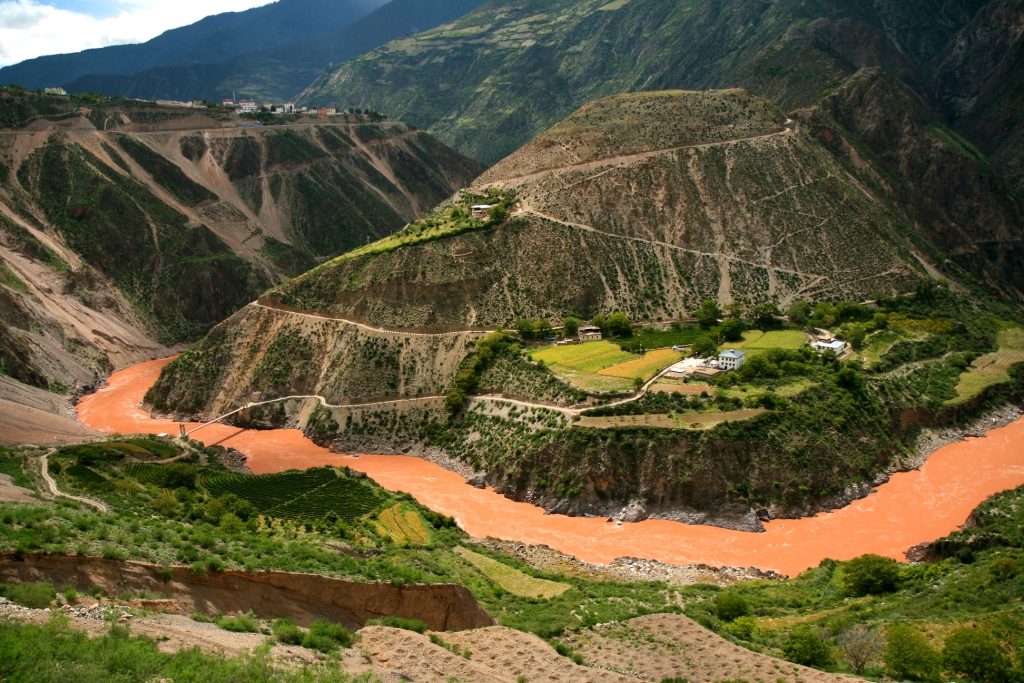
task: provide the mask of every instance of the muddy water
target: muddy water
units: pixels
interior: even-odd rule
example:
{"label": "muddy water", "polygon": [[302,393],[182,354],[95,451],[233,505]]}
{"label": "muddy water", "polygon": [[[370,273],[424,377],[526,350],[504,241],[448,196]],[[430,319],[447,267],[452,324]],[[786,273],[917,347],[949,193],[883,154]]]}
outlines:
{"label": "muddy water", "polygon": [[[477,537],[491,536],[534,544],[544,544],[588,562],[607,563],[619,556],[633,556],[677,564],[699,563],[772,569],[792,576],[826,558],[847,559],[870,551],[902,560],[905,549],[917,543],[934,540],[954,531],[980,502],[995,493],[1024,484],[1024,424],[1023,420],[989,432],[987,438],[971,439],[942,448],[918,471],[897,474],[876,493],[836,512],[798,520],[777,520],[766,524],[767,533],[754,534],[655,520],[619,526],[597,519],[545,515],[542,509],[466,485],[461,477],[424,460],[406,456],[350,456],[332,453],[310,442],[297,430],[248,431],[222,425],[210,426],[194,435],[208,445],[226,445],[247,454],[252,471],[263,473],[331,464],[364,471],[385,488],[409,492],[425,505],[456,518],[463,529]],[[173,421],[152,419],[137,406],[167,360],[145,362],[112,375],[109,386],[81,400],[78,417],[87,427],[111,433],[178,433]]]}

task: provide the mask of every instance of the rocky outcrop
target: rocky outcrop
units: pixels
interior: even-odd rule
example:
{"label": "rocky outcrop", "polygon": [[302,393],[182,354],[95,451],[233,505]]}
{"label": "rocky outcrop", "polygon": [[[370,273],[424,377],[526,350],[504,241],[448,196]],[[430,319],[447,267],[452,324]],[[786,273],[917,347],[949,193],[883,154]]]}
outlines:
{"label": "rocky outcrop", "polygon": [[26,555],[20,558],[9,556],[0,558],[0,582],[17,582],[46,580],[56,585],[70,584],[83,591],[96,584],[109,594],[140,590],[176,596],[184,612],[237,614],[252,609],[260,618],[287,617],[304,626],[319,618],[327,618],[353,628],[362,626],[367,620],[387,616],[421,620],[433,631],[461,630],[492,625],[494,621],[466,588],[456,584],[404,585],[355,582],[316,575],[279,572],[248,573],[240,571],[209,572],[202,575],[192,575],[188,567],[171,567],[168,580],[161,576],[162,567],[138,562],[120,562],[91,557]]}

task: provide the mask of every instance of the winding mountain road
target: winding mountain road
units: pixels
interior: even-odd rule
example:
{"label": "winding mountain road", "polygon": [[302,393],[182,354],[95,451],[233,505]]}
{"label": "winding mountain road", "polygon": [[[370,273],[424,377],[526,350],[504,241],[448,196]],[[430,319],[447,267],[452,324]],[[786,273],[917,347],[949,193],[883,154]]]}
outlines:
{"label": "winding mountain road", "polygon": [[53,452],[52,450],[41,456],[40,461],[42,475],[50,491],[54,496],[66,498],[87,504],[94,507],[101,512],[108,513],[110,510],[106,504],[89,498],[76,496],[62,492],[58,488],[56,482],[49,473],[48,468],[48,456]]}

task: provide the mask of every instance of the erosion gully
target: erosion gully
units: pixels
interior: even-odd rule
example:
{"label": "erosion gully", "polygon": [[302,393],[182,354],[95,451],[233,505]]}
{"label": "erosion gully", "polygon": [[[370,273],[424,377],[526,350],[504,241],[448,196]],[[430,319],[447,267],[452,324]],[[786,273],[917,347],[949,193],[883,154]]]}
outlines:
{"label": "erosion gully", "polygon": [[[1024,484],[1024,419],[991,431],[986,438],[972,438],[940,448],[919,470],[896,474],[875,493],[840,510],[797,520],[777,520],[765,523],[766,533],[750,533],[658,520],[619,525],[600,519],[548,515],[540,508],[505,498],[490,489],[477,489],[465,483],[461,477],[421,458],[397,455],[347,455],[334,453],[311,442],[298,430],[247,430],[214,423],[195,435],[205,444],[231,447],[247,455],[249,468],[257,474],[327,465],[344,466],[364,472],[388,490],[408,492],[429,508],[454,517],[462,528],[474,537],[493,537],[530,544],[543,544],[587,562],[604,564],[624,555],[675,564],[756,567],[793,576],[828,557],[842,561],[868,552],[904,560],[904,551],[916,543],[935,540],[954,531],[977,505],[995,493]],[[82,399],[78,407],[80,421],[89,428],[109,433],[178,433],[177,423],[167,419],[154,419],[138,406],[170,358],[142,363],[112,374],[108,386]]]}

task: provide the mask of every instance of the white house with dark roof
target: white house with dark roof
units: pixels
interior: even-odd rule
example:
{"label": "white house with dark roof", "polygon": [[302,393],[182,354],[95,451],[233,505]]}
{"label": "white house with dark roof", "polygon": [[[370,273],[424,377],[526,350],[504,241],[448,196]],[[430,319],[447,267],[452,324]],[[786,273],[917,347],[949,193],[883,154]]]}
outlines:
{"label": "white house with dark roof", "polygon": [[743,351],[732,349],[728,349],[718,354],[718,368],[723,371],[738,370],[743,364],[745,360],[745,355]]}

